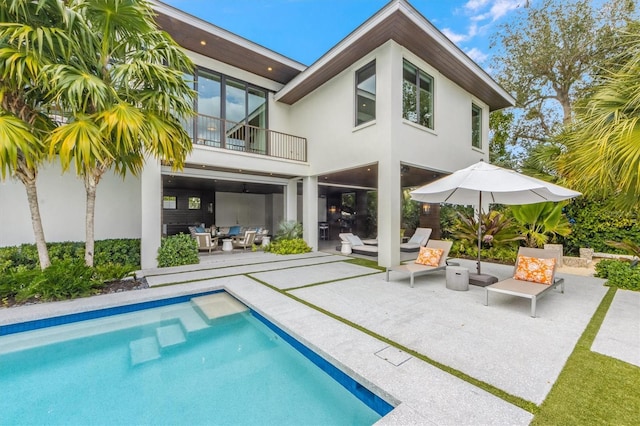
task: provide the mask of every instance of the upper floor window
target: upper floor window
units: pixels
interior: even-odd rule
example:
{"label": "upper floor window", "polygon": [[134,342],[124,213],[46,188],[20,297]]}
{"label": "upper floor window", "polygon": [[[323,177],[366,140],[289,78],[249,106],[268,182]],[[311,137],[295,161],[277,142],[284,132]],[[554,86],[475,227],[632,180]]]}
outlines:
{"label": "upper floor window", "polygon": [[374,60],[356,72],[356,126],[376,119],[376,64]]}
{"label": "upper floor window", "polygon": [[197,92],[195,110],[199,115],[184,127],[194,139],[196,143],[217,147],[223,146],[230,149],[245,150],[262,153],[266,150],[266,134],[264,130],[268,128],[267,109],[267,91],[224,75],[197,68],[195,76],[184,76],[188,79],[194,77],[194,87]]}
{"label": "upper floor window", "polygon": [[426,127],[432,129],[434,128],[434,104],[433,100],[434,88],[434,78],[418,68],[406,60],[403,60],[403,85],[402,89],[403,97],[403,118],[415,123]]}
{"label": "upper floor window", "polygon": [[478,106],[472,103],[471,114],[471,138],[472,146],[479,149],[482,149],[482,109]]}

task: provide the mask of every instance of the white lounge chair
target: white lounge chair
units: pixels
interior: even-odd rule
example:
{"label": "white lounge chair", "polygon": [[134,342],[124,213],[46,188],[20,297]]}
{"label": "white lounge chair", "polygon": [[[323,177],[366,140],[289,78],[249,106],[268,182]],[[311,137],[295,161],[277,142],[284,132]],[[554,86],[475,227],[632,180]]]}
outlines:
{"label": "white lounge chair", "polygon": [[357,236],[351,233],[340,233],[339,237],[341,241],[345,241],[350,243],[352,252],[358,254],[373,256],[377,256],[378,253],[377,240],[373,239],[366,240],[362,240]]}
{"label": "white lounge chair", "polygon": [[422,275],[437,271],[443,270],[446,268],[448,255],[452,245],[452,241],[434,240],[429,240],[426,245],[427,248],[440,249],[443,251],[437,266],[429,266],[420,264],[413,262],[386,268],[386,281],[389,282],[389,274],[391,271],[410,275],[410,287],[414,288],[414,280],[415,276]]}
{"label": "white lounge chair", "polygon": [[[519,297],[527,298],[531,300],[531,317],[536,317],[536,304],[538,299],[559,285],[561,293],[564,293],[564,278],[557,279],[555,278],[557,251],[522,247],[519,250],[514,269],[514,277],[507,279],[485,287],[485,305],[488,306],[489,298],[489,292],[501,293]],[[544,259],[548,260],[547,264],[553,263],[550,274],[545,277],[548,283],[534,282],[516,278],[519,274],[519,264],[523,259],[521,256],[537,259]]]}
{"label": "white lounge chair", "polygon": [[404,252],[417,252],[422,247],[426,245],[429,239],[432,232],[432,228],[416,228],[415,232],[408,242],[400,244],[400,250]]}

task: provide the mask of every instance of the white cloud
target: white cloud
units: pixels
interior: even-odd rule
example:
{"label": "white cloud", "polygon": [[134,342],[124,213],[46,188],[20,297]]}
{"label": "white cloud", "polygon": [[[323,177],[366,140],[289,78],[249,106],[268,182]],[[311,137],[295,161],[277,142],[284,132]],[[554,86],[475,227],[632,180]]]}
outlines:
{"label": "white cloud", "polygon": [[464,6],[465,10],[475,11],[482,8],[483,7],[490,1],[488,0],[469,0]]}
{"label": "white cloud", "polygon": [[473,61],[479,64],[483,63],[487,60],[489,56],[476,47],[470,49],[465,52]]}
{"label": "white cloud", "polygon": [[469,39],[469,36],[465,34],[461,34],[453,32],[453,31],[448,28],[444,28],[441,32],[455,44],[458,44]]}

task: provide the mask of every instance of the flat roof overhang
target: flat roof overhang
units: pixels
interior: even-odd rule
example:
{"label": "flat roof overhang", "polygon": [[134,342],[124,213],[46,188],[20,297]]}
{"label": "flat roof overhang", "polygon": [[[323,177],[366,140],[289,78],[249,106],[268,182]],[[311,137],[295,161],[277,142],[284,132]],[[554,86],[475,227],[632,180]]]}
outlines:
{"label": "flat roof overhang", "polygon": [[285,84],[307,67],[306,66],[264,47],[189,14],[158,1],[152,1],[153,8],[156,13],[155,20],[160,28],[170,34],[173,39],[181,46],[186,49],[279,83]]}
{"label": "flat roof overhang", "polygon": [[488,105],[491,111],[513,106],[516,100],[507,92],[480,67],[416,10],[403,0],[392,0],[388,5],[359,27],[312,65],[296,77],[275,95],[276,100],[288,104],[293,104],[334,77],[360,59],[389,40],[393,40],[410,51],[435,68],[443,75]]}

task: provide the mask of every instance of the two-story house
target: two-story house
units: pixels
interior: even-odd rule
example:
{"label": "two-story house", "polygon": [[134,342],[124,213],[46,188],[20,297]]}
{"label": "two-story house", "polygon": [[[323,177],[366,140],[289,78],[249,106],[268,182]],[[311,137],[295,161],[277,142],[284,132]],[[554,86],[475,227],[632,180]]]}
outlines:
{"label": "two-story house", "polygon": [[[376,234],[378,241],[378,263],[384,267],[399,263],[402,188],[420,185],[482,159],[488,160],[489,112],[515,104],[511,96],[405,0],[393,0],[309,67],[167,5],[154,1],[159,26],[171,34],[197,65],[192,79],[197,95],[197,117],[185,125],[193,138],[194,148],[183,171],[177,172],[155,161],[148,161],[140,177],[106,177],[97,189],[96,238],[142,238],[142,267],[153,267],[162,235],[183,232],[193,223],[221,226],[241,225],[266,227],[274,231],[281,220],[297,220],[304,224],[304,239],[316,250],[319,242],[319,223],[325,224],[322,237],[335,238],[341,230]],[[38,182],[45,234],[48,241],[83,240],[84,231],[84,189],[73,173],[61,175],[58,165],[44,166]],[[24,187],[9,181],[0,184],[0,246],[34,241]],[[372,214],[368,197],[377,199],[377,208]]]}

